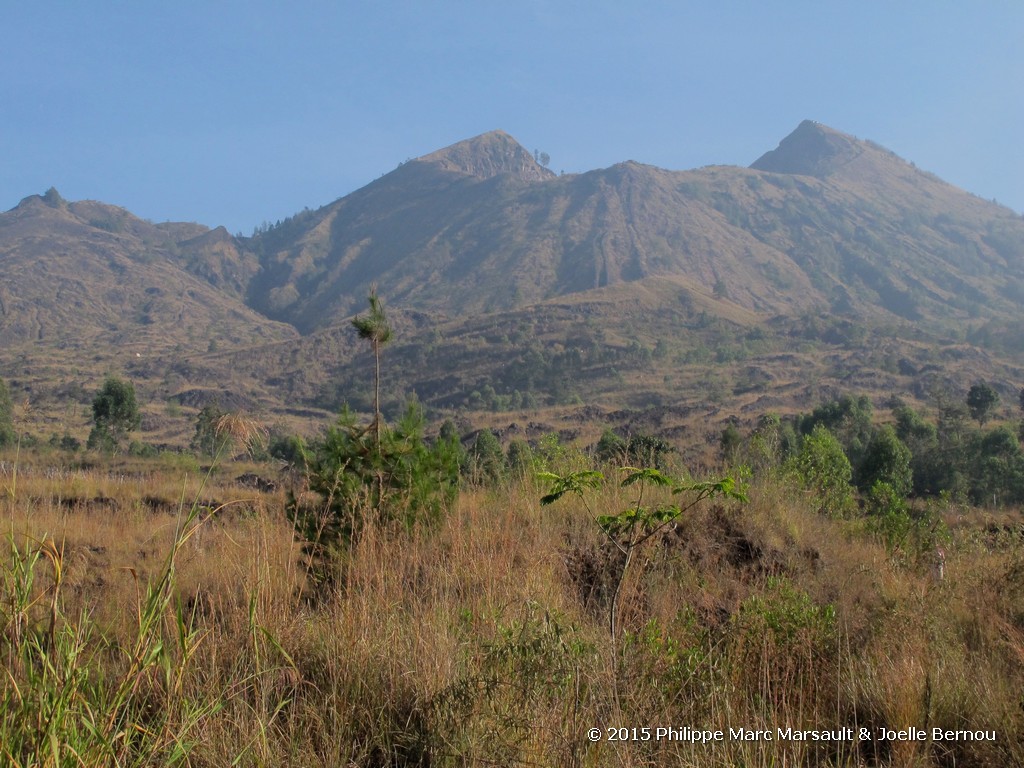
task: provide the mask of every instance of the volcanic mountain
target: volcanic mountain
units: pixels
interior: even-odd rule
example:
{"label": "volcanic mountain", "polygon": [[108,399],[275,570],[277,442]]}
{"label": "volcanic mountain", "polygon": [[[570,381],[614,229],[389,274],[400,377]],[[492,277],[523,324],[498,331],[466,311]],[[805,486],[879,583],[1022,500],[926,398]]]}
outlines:
{"label": "volcanic mountain", "polygon": [[[403,387],[438,407],[457,408],[482,399],[501,411],[516,392],[541,405],[586,399],[609,407],[696,401],[708,394],[708,376],[692,366],[716,363],[723,379],[717,401],[752,392],[768,404],[815,396],[806,383],[810,371],[838,385],[851,365],[879,373],[872,386],[924,395],[927,346],[976,342],[989,350],[961,351],[965,375],[985,369],[1014,386],[1024,291],[1024,220],[1013,212],[947,184],[882,147],[806,120],[748,168],[721,166],[674,172],[630,161],[581,174],[554,175],[505,132],[490,132],[411,161],[351,194],[316,210],[301,212],[247,239],[195,224],[152,224],[102,202],[67,203],[54,191],[31,197],[0,217],[0,375],[15,379],[35,359],[34,387],[47,386],[37,355],[44,347],[72,348],[148,382],[161,399],[198,386],[229,386],[270,410],[310,403],[332,408],[361,387],[362,352],[345,320],[364,308],[367,292],[376,284],[402,333],[392,356],[402,365]],[[778,361],[804,343],[830,345],[832,358],[812,348],[803,359]],[[114,365],[123,349],[139,357]]]}
{"label": "volcanic mountain", "polygon": [[1024,221],[1006,209],[967,194],[918,169],[876,145],[808,121],[747,169],[719,166],[677,173],[631,162],[583,174],[557,177],[533,162],[533,157],[503,132],[488,133],[408,163],[357,192],[249,241],[264,267],[249,290],[250,305],[305,332],[329,326],[359,310],[370,286],[377,283],[393,304],[447,314],[465,314],[517,308],[555,297],[621,283],[672,276],[703,292],[723,294],[743,308],[765,314],[792,314],[817,309],[899,317],[946,325],[974,314],[1012,316],[1024,295]]}

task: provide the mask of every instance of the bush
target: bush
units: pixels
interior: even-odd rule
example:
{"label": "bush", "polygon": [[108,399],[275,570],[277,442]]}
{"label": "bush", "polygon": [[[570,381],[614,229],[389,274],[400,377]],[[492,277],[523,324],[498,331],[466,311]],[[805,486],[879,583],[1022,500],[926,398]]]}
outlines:
{"label": "bush", "polygon": [[381,430],[379,448],[373,423],[368,428],[357,425],[353,414],[346,407],[320,441],[314,443],[307,458],[310,488],[322,497],[327,519],[319,519],[293,499],[289,504],[289,514],[308,541],[325,544],[355,538],[371,514],[379,522],[399,521],[408,528],[420,521],[436,520],[454,501],[458,492],[459,448],[456,441],[440,439],[429,445],[424,438],[425,419],[421,406],[412,401],[395,427]]}
{"label": "bush", "polygon": [[802,415],[797,418],[796,427],[797,431],[805,435],[811,434],[817,425],[823,425],[839,440],[852,464],[858,464],[873,433],[872,424],[872,406],[870,400],[865,396],[856,397],[845,395],[838,399],[821,405],[809,415]]}
{"label": "bush", "polygon": [[826,702],[834,693],[833,683],[829,678],[834,672],[834,659],[838,637],[835,605],[818,605],[803,591],[786,578],[770,577],[763,592],[746,599],[732,619],[734,678],[747,687],[756,690],[778,711],[792,711],[804,706],[814,710],[814,703]]}
{"label": "bush", "polygon": [[519,439],[510,441],[506,454],[506,461],[509,471],[514,475],[521,478],[532,475],[536,470],[536,462],[532,450],[526,441]]}
{"label": "bush", "polygon": [[876,430],[868,445],[858,469],[858,486],[863,490],[870,490],[879,482],[887,484],[898,494],[903,497],[910,493],[913,486],[910,451],[897,436],[893,427],[886,425]]}
{"label": "bush", "polygon": [[623,438],[610,429],[605,429],[594,449],[596,458],[603,463],[632,464],[651,466],[664,470],[668,455],[675,452],[675,448],[661,438],[642,433]]}
{"label": "bush", "polygon": [[202,408],[196,419],[194,435],[190,445],[191,449],[198,454],[216,458],[226,447],[230,441],[230,437],[222,430],[218,430],[218,424],[225,413],[218,405],[208,404]]}
{"label": "bush", "polygon": [[878,480],[871,488],[866,501],[866,510],[868,514],[868,529],[880,537],[891,552],[905,547],[912,527],[912,520],[904,497],[891,484]]}
{"label": "bush", "polygon": [[791,461],[790,465],[801,486],[816,495],[819,512],[830,517],[844,516],[852,507],[851,465],[839,442],[828,429],[819,423],[803,441],[800,451]]}
{"label": "bush", "polygon": [[480,483],[488,483],[498,481],[504,474],[504,454],[499,440],[491,430],[486,428],[478,432],[468,456],[468,473],[473,482]]}
{"label": "bush", "polygon": [[626,463],[627,444],[626,440],[619,436],[611,428],[606,428],[595,447],[595,455],[598,460],[603,463],[619,462]]}
{"label": "bush", "polygon": [[128,434],[139,427],[141,419],[133,384],[109,375],[93,401],[92,406],[94,426],[88,438],[88,448],[111,452],[116,451],[126,438]]}
{"label": "bush", "polygon": [[289,467],[302,471],[306,466],[306,447],[302,437],[295,435],[272,434],[267,449],[269,456],[285,463]]}

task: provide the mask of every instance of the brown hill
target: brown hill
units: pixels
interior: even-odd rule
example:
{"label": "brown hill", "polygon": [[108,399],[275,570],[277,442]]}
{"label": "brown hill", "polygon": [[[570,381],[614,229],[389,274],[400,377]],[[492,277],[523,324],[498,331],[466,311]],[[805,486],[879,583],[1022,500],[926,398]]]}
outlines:
{"label": "brown hill", "polygon": [[557,296],[653,277],[677,276],[726,296],[744,308],[767,314],[793,314],[813,309],[913,319],[947,334],[973,317],[1013,318],[1024,298],[1024,221],[1009,210],[974,197],[921,171],[880,147],[808,121],[748,169],[722,166],[678,173],[630,162],[579,175],[556,177],[547,173],[505,133],[486,134],[411,162],[353,194],[252,241],[265,267],[249,294],[253,306],[306,332],[331,325],[358,310],[370,285],[378,284],[395,305],[452,314],[512,309]]}
{"label": "brown hill", "polygon": [[[0,290],[0,343],[9,349],[24,344],[54,344],[64,347],[149,354],[176,347],[200,350],[210,345],[252,345],[296,335],[293,329],[260,316],[235,298],[259,266],[249,255],[248,260],[216,231],[194,224],[150,224],[119,208],[91,201],[68,203],[53,189],[45,197],[31,196],[0,217],[0,267],[4,272]],[[197,274],[187,271],[192,264]]]}

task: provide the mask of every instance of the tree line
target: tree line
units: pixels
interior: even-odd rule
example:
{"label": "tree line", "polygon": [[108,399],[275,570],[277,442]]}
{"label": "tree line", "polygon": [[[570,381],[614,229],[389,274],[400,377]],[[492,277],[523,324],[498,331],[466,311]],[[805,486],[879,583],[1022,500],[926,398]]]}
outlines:
{"label": "tree line", "polygon": [[831,495],[842,491],[844,485],[868,498],[879,482],[900,499],[944,497],[964,503],[1005,505],[1024,503],[1024,451],[1020,448],[1024,430],[1024,390],[1020,390],[1021,420],[988,425],[1000,401],[998,392],[987,382],[977,382],[961,400],[946,394],[937,397],[933,414],[918,411],[897,397],[888,402],[888,415],[876,418],[868,397],[846,395],[820,405],[812,411],[785,420],[765,415],[756,428],[746,437],[732,424],[722,432],[721,445],[724,459],[760,467],[787,465],[828,488]]}

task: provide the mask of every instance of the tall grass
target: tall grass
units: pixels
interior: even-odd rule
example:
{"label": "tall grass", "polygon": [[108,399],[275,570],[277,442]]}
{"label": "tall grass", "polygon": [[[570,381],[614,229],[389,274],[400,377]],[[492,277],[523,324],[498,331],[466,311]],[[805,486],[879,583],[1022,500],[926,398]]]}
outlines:
{"label": "tall grass", "polygon": [[[312,595],[300,545],[284,513],[284,496],[256,494],[213,515],[188,509],[177,524],[169,512],[132,507],[128,492],[113,507],[68,509],[55,501],[60,490],[23,475],[16,499],[6,495],[3,510],[10,522],[2,598],[3,711],[0,741],[14,765],[364,766],[527,765],[566,766],[1007,766],[1024,762],[1024,545],[1013,527],[992,532],[966,515],[953,529],[944,581],[911,559],[896,557],[854,520],[824,519],[801,493],[777,480],[751,487],[749,504],[723,502],[695,508],[642,547],[616,597],[617,561],[587,508],[576,499],[545,508],[532,478],[465,492],[447,519],[419,528],[369,524],[357,542],[324,565],[334,572]],[[728,730],[835,729],[868,727],[873,738],[820,742],[728,739]],[[996,742],[877,739],[882,727],[996,731]],[[654,728],[725,730],[727,738],[707,744],[653,738]],[[610,488],[590,499],[593,514],[615,514],[632,502],[622,489]],[[609,742],[610,727],[651,728],[652,738]],[[617,642],[609,642],[607,617],[611,600],[618,600]],[[203,495],[224,500],[234,491],[222,477]],[[592,727],[603,729],[599,742],[587,738]]]}
{"label": "tall grass", "polygon": [[86,609],[69,615],[64,602],[65,548],[49,538],[25,538],[21,544],[12,529],[5,538],[10,551],[4,569],[2,618],[5,632],[4,665],[5,679],[0,694],[0,747],[10,765],[178,765],[187,757],[195,727],[219,706],[215,695],[196,698],[181,695],[184,678],[205,632],[195,627],[179,605],[171,611],[175,580],[175,566],[180,550],[199,529],[198,506],[193,506],[182,521],[158,578],[146,585],[134,607],[133,631],[128,638],[115,639],[103,634]]}

